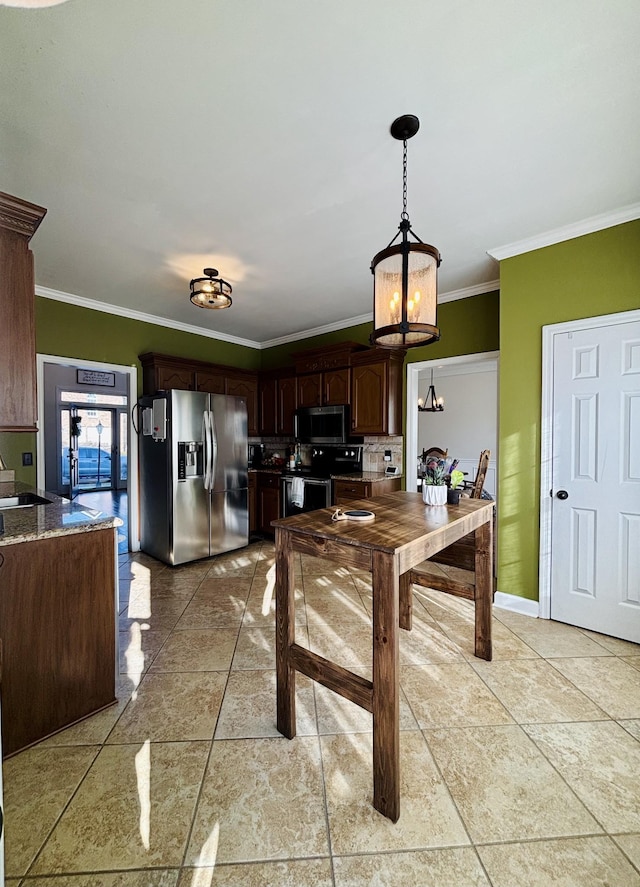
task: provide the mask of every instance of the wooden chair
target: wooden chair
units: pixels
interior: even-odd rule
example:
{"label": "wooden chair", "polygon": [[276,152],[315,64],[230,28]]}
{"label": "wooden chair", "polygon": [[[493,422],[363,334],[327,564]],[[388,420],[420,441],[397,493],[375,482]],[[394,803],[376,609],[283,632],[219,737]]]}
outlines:
{"label": "wooden chair", "polygon": [[[475,557],[474,534],[471,533],[441,551],[432,558],[424,561],[410,571],[409,579],[410,583],[434,589],[471,600],[475,600]],[[481,498],[490,457],[490,450],[484,450],[480,455],[476,477],[469,485],[470,498]],[[494,587],[493,591],[495,596],[495,510],[494,513]]]}
{"label": "wooden chair", "polygon": [[487,471],[491,455],[490,450],[483,450],[480,455],[476,476],[473,482],[465,485],[465,489],[469,489],[471,493],[470,498],[481,498]]}
{"label": "wooden chair", "polygon": [[431,447],[422,450],[421,461],[426,462],[430,457],[434,457],[438,459],[446,459],[448,454],[448,450],[437,447]]}

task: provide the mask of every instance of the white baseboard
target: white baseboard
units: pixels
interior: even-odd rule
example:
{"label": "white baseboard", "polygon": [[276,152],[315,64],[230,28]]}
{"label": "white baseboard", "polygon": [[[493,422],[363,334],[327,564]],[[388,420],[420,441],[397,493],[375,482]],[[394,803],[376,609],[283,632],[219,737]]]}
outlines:
{"label": "white baseboard", "polygon": [[494,602],[494,606],[513,612],[532,617],[539,618],[539,602],[535,601],[518,596],[497,591],[495,595]]}

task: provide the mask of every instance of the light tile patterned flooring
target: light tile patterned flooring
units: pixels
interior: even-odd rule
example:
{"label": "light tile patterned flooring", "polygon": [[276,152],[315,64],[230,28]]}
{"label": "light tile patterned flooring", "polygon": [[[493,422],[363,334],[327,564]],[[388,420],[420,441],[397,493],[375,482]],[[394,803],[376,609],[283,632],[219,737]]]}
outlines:
{"label": "light tile patterned flooring", "polygon": [[[469,602],[416,587],[414,630],[401,633],[401,818],[395,826],[372,809],[371,716],[308,679],[297,677],[298,736],[289,742],[276,731],[273,625],[273,545],[263,542],[223,557],[171,569],[142,554],[121,557],[120,676],[117,705],[4,762],[7,884],[44,887],[347,887],[401,885],[428,887],[640,887],[640,646],[565,626],[494,609],[494,661],[488,664],[473,657],[473,610]],[[297,641],[364,675],[371,673],[371,591],[368,575],[296,555],[298,583]]]}

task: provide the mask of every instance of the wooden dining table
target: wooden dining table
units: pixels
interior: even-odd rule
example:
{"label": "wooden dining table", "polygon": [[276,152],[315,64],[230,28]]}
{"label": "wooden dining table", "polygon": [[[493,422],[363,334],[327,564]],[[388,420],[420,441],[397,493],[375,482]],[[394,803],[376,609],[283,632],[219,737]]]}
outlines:
{"label": "wooden dining table", "polygon": [[[491,660],[491,611],[493,595],[493,501],[461,499],[459,505],[425,506],[419,493],[401,491],[352,502],[350,508],[371,510],[375,515],[373,522],[332,521],[333,507],[274,520],[276,553],[276,627],[277,729],[290,740],[296,736],[295,675],[297,671],[327,687],[373,714],[373,805],[382,814],[396,823],[400,815],[399,682],[399,629],[410,630],[412,614],[411,568],[466,535],[474,532],[476,589],[475,610],[475,655]],[[373,593],[372,680],[367,679],[295,643],[294,552],[327,559],[341,565],[371,572]]]}

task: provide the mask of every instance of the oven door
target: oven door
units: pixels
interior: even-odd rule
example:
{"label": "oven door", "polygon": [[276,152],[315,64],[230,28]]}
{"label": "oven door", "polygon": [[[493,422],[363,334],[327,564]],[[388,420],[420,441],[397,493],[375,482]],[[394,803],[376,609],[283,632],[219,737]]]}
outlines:
{"label": "oven door", "polygon": [[294,477],[284,475],[281,479],[281,517],[286,517],[323,508],[330,507],[332,503],[332,492],[330,479],[304,477],[303,482],[303,502],[302,506],[292,503],[292,488]]}

